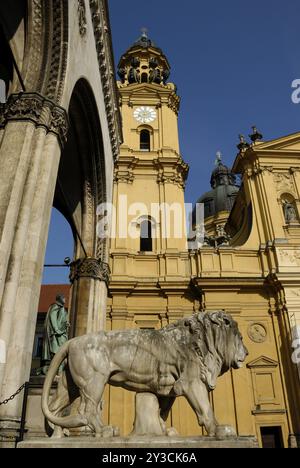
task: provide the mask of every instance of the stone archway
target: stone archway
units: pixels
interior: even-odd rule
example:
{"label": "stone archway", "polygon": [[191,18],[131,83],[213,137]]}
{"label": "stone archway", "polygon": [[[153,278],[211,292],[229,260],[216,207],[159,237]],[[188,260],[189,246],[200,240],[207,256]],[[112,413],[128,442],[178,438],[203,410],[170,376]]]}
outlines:
{"label": "stone archway", "polygon": [[98,330],[105,327],[107,286],[109,275],[109,271],[107,263],[108,253],[107,240],[97,238],[97,205],[107,202],[106,172],[102,132],[95,101],[92,90],[89,85],[84,79],[80,79],[76,84],[70,100],[69,111],[69,118],[70,126],[66,145],[62,152],[59,169],[54,199],[54,205],[66,218],[72,227],[76,241],[75,257],[71,267],[71,274],[70,278],[73,284],[71,307],[71,315],[72,335],[78,335]]}
{"label": "stone archway", "polygon": [[[121,131],[115,82],[106,0],[84,2],[85,14],[78,17],[77,3],[66,0],[14,0],[1,8],[1,14],[9,16],[14,9],[12,3],[26,5],[17,21],[6,21],[10,28],[6,33],[15,61],[15,72],[10,84],[8,98],[0,113],[0,339],[5,348],[5,362],[0,361],[0,401],[14,393],[29,377],[37,309],[52,205],[57,206],[77,230],[82,241],[77,243],[76,256],[72,266],[73,296],[72,304],[73,334],[79,334],[98,329],[103,326],[105,315],[108,273],[105,263],[107,258],[107,245],[96,238],[96,204],[112,197],[113,160],[118,153]],[[19,425],[22,402],[21,398],[13,400],[7,407],[0,406],[0,430],[7,427],[12,430]],[[70,157],[74,154],[82,178],[69,188],[68,168],[75,162]],[[67,205],[59,190],[73,195]],[[70,44],[74,41],[80,49],[82,60],[78,62],[77,51]],[[80,24],[83,17],[87,19],[85,27]]]}
{"label": "stone archway", "polygon": [[[13,19],[11,4],[1,7],[1,20],[10,49],[14,57],[14,75],[10,81],[7,103],[1,108],[0,121],[0,187],[0,337],[5,347],[5,360],[0,366],[0,400],[12,395],[29,377],[36,318],[51,210],[61,151],[65,144],[68,130],[68,117],[64,108],[60,106],[64,84],[67,54],[68,16],[68,2],[58,1],[51,2],[23,1],[15,0],[20,15]],[[11,403],[0,408],[0,430],[12,430],[19,425],[22,403],[22,398],[15,398]],[[43,9],[54,6],[55,2],[57,7],[51,20]],[[65,44],[60,38],[64,35]],[[39,16],[38,10],[44,14]],[[45,64],[49,61],[47,70]]]}

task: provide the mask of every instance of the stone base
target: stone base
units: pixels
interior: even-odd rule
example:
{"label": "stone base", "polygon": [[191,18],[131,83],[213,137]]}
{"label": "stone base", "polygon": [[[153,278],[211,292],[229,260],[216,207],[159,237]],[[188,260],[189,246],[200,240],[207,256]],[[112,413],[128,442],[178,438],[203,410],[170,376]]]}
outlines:
{"label": "stone base", "polygon": [[251,436],[247,437],[243,437],[229,438],[221,440],[209,437],[182,437],[178,436],[174,437],[161,437],[141,436],[139,437],[118,437],[106,439],[102,439],[78,437],[59,439],[44,438],[28,440],[18,444],[18,448],[82,448],[105,449],[129,449],[133,448],[148,449],[154,448],[165,449],[183,448],[190,449],[213,448],[258,448],[258,443],[256,438]]}

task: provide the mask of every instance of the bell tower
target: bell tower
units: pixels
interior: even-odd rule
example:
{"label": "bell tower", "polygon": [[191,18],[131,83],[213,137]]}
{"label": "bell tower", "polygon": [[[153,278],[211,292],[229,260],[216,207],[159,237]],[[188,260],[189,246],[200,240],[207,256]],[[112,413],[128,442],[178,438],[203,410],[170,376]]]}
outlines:
{"label": "bell tower", "polygon": [[[186,316],[190,316],[194,309],[194,303],[189,294],[190,275],[189,256],[187,241],[184,190],[189,168],[180,154],[178,130],[178,117],[180,101],[175,84],[169,82],[170,65],[162,50],[161,51],[144,32],[120,59],[118,70],[120,79],[117,83],[120,99],[120,106],[123,128],[123,142],[115,165],[114,184],[115,229],[111,236],[110,257],[111,276],[109,289],[110,293],[107,329],[145,328],[150,329],[157,329]],[[111,387],[110,396],[112,413],[108,414],[109,423],[120,427],[122,433],[127,434],[132,430],[134,411],[134,394]],[[180,415],[190,411],[183,401],[173,413],[177,426],[181,426]],[[183,433],[187,431],[199,431],[196,426],[192,428],[181,428]]]}
{"label": "bell tower", "polygon": [[[123,125],[124,143],[121,148],[115,171],[115,206],[120,207],[120,196],[124,201],[126,196],[129,210],[129,236],[125,239],[123,226],[119,224],[124,222],[124,211],[118,215],[116,237],[112,244],[113,251],[126,251],[131,254],[177,252],[187,250],[185,226],[184,189],[189,168],[180,155],[178,131],[178,116],[180,101],[174,84],[168,82],[170,74],[170,65],[163,52],[148,37],[145,31],[142,35],[120,59],[118,71],[121,80],[117,83],[120,95],[120,103]],[[149,221],[149,243],[143,241],[147,228],[142,225]],[[172,216],[177,217],[173,223]]]}

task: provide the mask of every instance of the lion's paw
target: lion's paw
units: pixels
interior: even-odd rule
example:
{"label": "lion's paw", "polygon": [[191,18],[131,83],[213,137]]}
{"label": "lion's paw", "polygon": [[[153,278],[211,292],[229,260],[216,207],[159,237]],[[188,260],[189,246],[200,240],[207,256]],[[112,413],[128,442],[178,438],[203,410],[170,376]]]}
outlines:
{"label": "lion's paw", "polygon": [[96,437],[101,438],[107,438],[118,437],[120,434],[120,430],[118,427],[112,426],[104,426],[101,431],[101,433],[96,434]]}
{"label": "lion's paw", "polygon": [[237,434],[235,430],[232,426],[226,425],[220,425],[216,427],[216,438],[220,440],[229,438],[233,438],[237,437]]}

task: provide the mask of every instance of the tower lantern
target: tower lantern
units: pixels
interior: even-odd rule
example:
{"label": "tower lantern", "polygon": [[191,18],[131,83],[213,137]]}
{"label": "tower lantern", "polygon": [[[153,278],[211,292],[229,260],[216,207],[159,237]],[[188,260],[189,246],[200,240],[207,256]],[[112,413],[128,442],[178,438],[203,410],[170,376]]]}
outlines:
{"label": "tower lantern", "polygon": [[118,74],[122,83],[126,85],[136,83],[154,83],[160,85],[166,85],[168,79],[170,75],[170,66],[168,61],[161,49],[158,48],[151,39],[149,39],[145,28],[143,30],[142,34],[140,37],[127,51],[122,57],[118,66]]}

